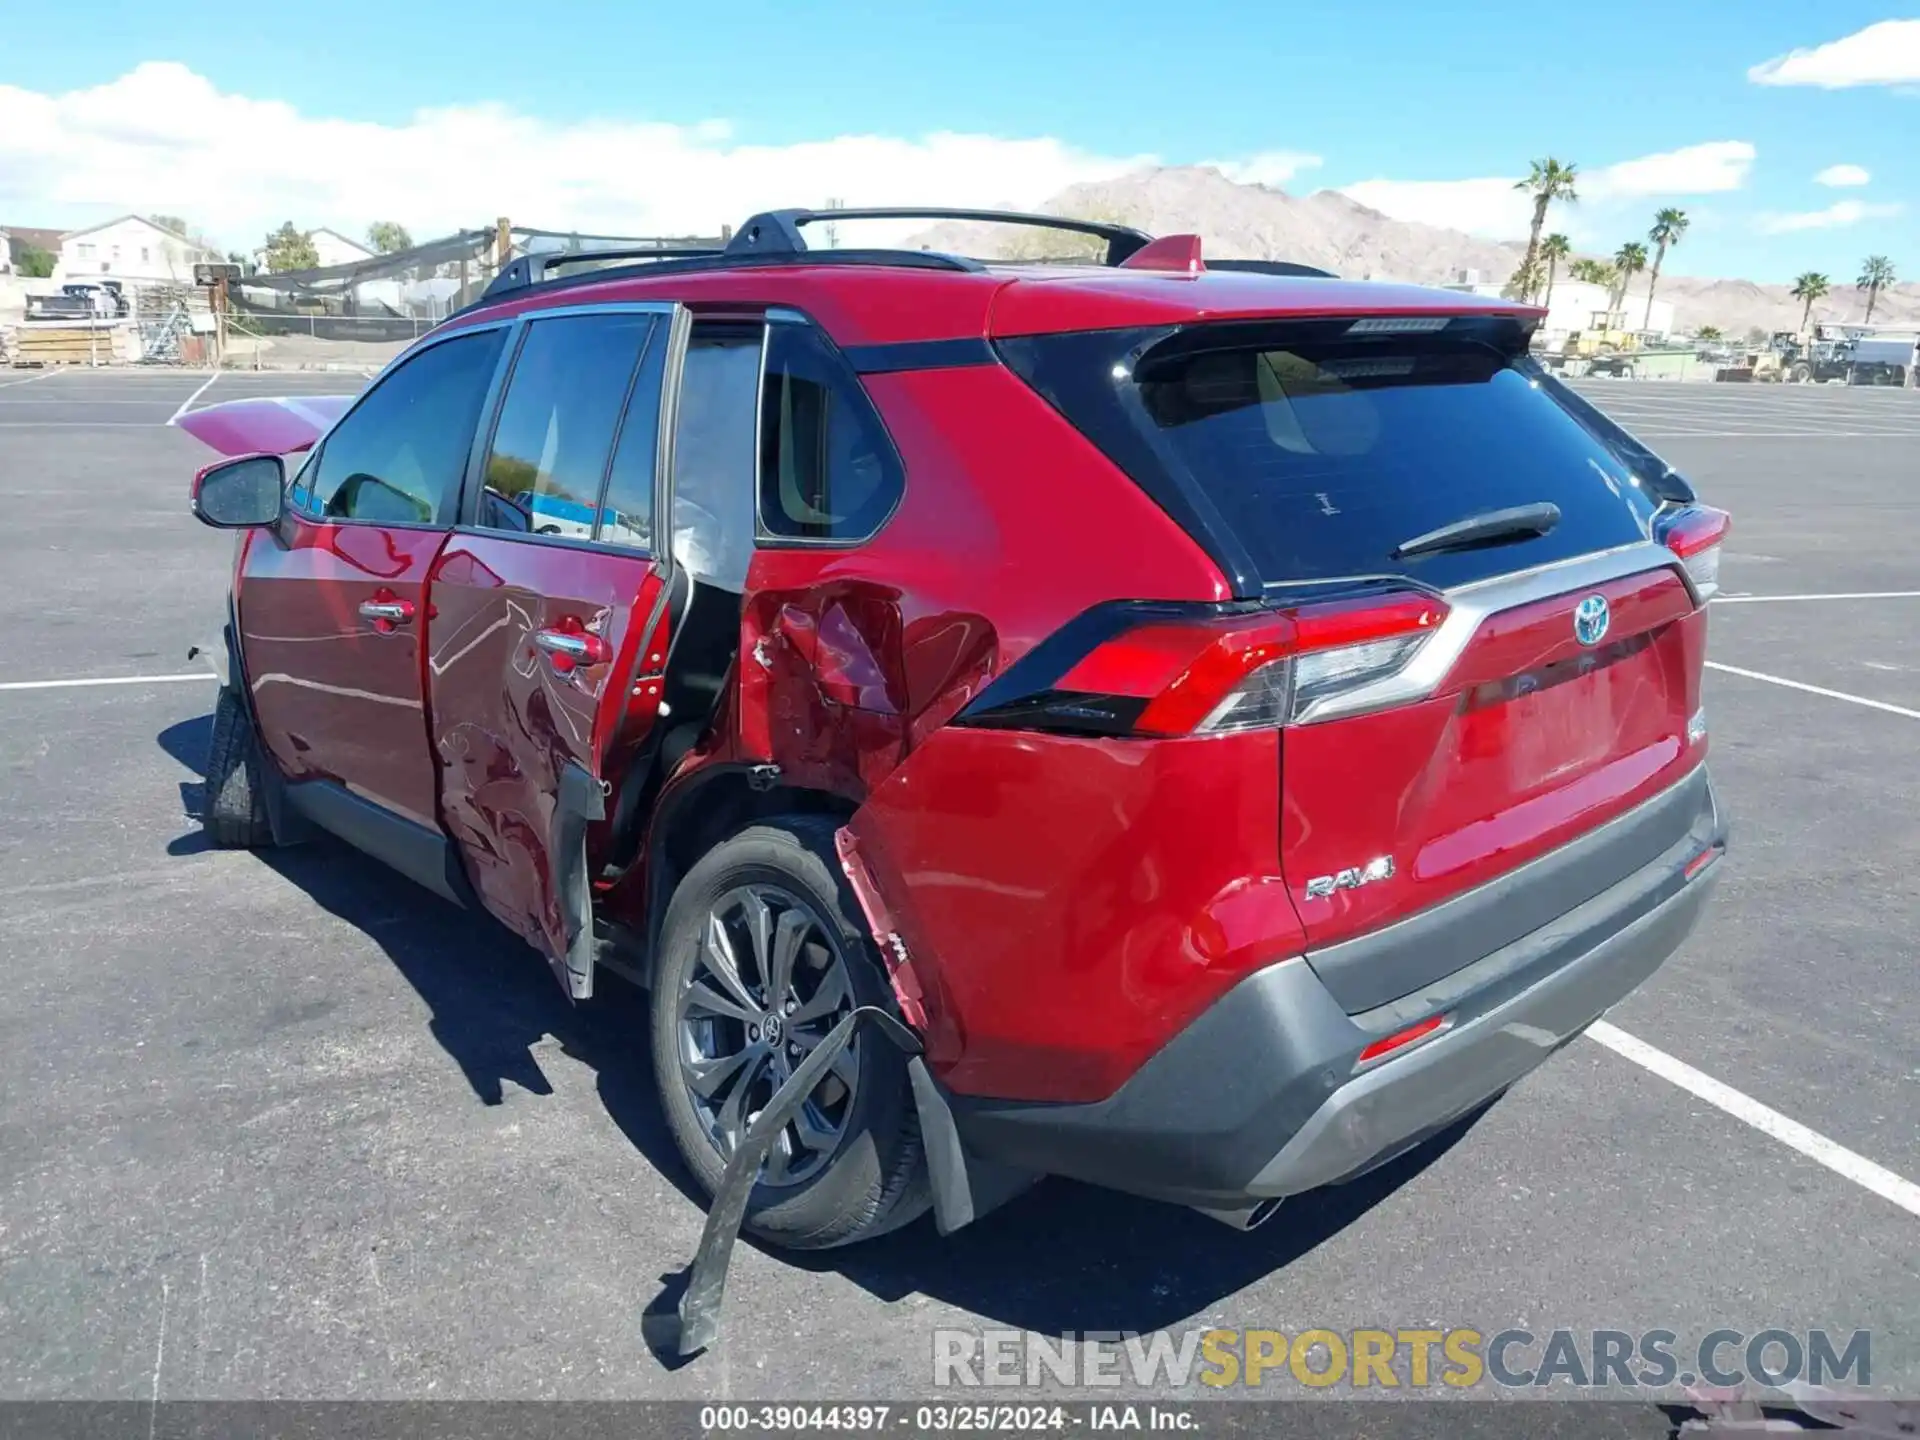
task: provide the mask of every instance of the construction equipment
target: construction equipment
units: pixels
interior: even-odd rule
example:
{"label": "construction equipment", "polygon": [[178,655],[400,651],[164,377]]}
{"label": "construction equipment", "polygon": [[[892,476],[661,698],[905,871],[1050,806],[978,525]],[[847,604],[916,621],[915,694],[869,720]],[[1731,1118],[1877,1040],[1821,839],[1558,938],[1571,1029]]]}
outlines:
{"label": "construction equipment", "polygon": [[1830,337],[1818,334],[1809,342],[1795,332],[1774,332],[1764,348],[1755,354],[1753,380],[1795,383],[1844,383],[1850,385],[1903,385],[1916,365],[1916,350],[1920,348],[1920,335],[1859,335],[1851,337]]}

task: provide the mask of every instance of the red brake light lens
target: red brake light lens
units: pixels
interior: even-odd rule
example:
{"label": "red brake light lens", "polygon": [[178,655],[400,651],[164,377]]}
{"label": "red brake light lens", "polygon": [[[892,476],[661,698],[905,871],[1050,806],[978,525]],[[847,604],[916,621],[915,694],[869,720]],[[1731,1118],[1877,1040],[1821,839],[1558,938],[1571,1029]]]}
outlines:
{"label": "red brake light lens", "polygon": [[1696,592],[1704,602],[1719,590],[1719,569],[1722,543],[1731,531],[1731,515],[1714,507],[1695,504],[1676,511],[1656,528],[1656,538],[1680,559]]}
{"label": "red brake light lens", "polygon": [[1127,631],[1095,647],[1060,678],[1053,693],[1086,697],[1129,697],[1140,703],[1127,731],[1140,736],[1222,735],[1297,723],[1314,705],[1403,669],[1444,619],[1448,608],[1436,598],[1410,592],[1396,594],[1218,618],[1155,621]]}

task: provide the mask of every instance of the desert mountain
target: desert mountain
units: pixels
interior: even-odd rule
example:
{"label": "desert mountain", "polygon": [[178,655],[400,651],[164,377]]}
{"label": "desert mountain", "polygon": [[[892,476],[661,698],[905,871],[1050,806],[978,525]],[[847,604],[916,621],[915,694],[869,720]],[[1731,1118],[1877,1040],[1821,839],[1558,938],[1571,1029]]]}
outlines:
{"label": "desert mountain", "polygon": [[[1511,242],[1489,241],[1459,231],[1391,218],[1336,191],[1322,190],[1300,198],[1270,186],[1237,183],[1212,167],[1164,167],[1067,187],[1040,208],[1047,213],[1121,222],[1155,234],[1199,232],[1209,253],[1224,257],[1293,260],[1348,276],[1439,284],[1476,270],[1481,281],[1500,283],[1512,273],[1525,253],[1524,235]],[[1754,327],[1769,331],[1797,328],[1802,310],[1785,285],[1762,285],[1744,280],[1703,278],[1665,273],[1657,293],[1675,306],[1676,326],[1685,331],[1710,323],[1735,337]],[[909,243],[987,258],[1027,258],[1063,252],[1056,236],[1004,227],[949,223],[921,232]],[[1875,323],[1920,325],[1920,286],[1908,284],[1883,293],[1875,309]],[[1858,321],[1865,299],[1837,274],[1833,295],[1815,306],[1816,320]],[[1644,283],[1628,293],[1627,314],[1636,314],[1635,293],[1644,301]]]}

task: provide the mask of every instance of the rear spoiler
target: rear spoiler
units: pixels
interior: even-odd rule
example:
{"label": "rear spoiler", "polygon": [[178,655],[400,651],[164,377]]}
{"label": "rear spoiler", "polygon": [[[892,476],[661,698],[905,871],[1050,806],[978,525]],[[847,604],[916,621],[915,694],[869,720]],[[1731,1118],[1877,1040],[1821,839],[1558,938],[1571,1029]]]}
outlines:
{"label": "rear spoiler", "polygon": [[241,399],[189,410],[168,423],[190,434],[223,456],[267,453],[286,455],[310,449],[345,414],[355,396],[329,395],[266,397]]}

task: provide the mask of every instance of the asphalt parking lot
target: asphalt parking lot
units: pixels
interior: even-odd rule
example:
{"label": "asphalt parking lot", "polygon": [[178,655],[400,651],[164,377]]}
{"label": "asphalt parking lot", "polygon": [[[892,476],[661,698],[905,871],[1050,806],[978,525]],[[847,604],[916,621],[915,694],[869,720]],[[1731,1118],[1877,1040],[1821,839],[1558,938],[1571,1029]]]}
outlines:
{"label": "asphalt parking lot", "polygon": [[1570,1047],[1444,1149],[1422,1151],[1353,1186],[1301,1199],[1244,1236],[1184,1211],[1054,1182],[944,1242],[927,1221],[869,1247],[797,1261],[743,1246],[736,1256],[724,1345],[688,1368],[665,1370],[641,1342],[640,1311],[693,1251],[703,1219],[651,1099],[641,1001],[623,985],[576,1011],[519,943],[341,848],[321,845],[266,857],[208,850],[194,819],[214,693],[184,652],[217,632],[231,542],[189,518],[186,479],[207,453],[167,421],[183,407],[253,395],[353,390],[359,376],[0,371],[0,778],[0,947],[11,981],[0,993],[0,1398],[765,1397],[863,1399],[928,1395],[936,1327],[1146,1331],[1201,1326],[1566,1328],[1873,1331],[1873,1383],[1920,1395],[1920,1110],[1920,644],[1920,393],[1598,382],[1583,385],[1737,516],[1713,628],[1707,710],[1736,845],[1715,908],[1684,950],[1609,1019],[1614,1029]]}

